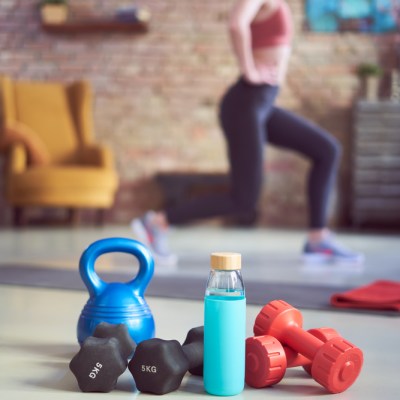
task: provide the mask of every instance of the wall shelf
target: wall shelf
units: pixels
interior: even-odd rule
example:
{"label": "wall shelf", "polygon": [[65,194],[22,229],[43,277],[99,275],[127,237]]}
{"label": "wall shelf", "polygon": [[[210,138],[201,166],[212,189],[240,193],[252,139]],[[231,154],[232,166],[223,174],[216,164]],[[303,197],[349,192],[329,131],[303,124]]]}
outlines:
{"label": "wall shelf", "polygon": [[143,22],[124,22],[113,19],[81,19],[83,20],[68,21],[61,24],[50,24],[42,22],[42,29],[49,33],[85,33],[108,32],[119,32],[144,33],[148,32],[149,28],[148,24]]}

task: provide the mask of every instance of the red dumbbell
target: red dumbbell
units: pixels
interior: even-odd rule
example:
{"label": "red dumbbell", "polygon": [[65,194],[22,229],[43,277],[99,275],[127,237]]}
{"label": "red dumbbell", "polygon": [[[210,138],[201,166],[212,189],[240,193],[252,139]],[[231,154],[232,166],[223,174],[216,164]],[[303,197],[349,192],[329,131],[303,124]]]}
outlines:
{"label": "red dumbbell", "polygon": [[[251,337],[246,340],[246,369],[245,380],[248,385],[257,388],[271,386],[280,382],[288,368],[302,366],[310,375],[311,365],[311,361],[307,358],[291,349],[290,347],[284,346],[275,338],[269,335]],[[307,331],[324,342],[340,335],[334,329],[328,328],[320,328]]]}
{"label": "red dumbbell", "polygon": [[273,336],[283,344],[288,346],[300,354],[311,360],[312,364],[311,369],[311,376],[319,383],[332,393],[339,393],[344,391],[354,383],[358,376],[361,370],[363,362],[363,354],[361,350],[341,337],[336,337],[332,338],[325,343],[321,340],[310,333],[302,329],[302,324],[303,320],[300,311],[296,309],[287,303],[281,300],[276,300],[265,305],[256,318],[254,326],[254,333],[256,336],[267,335]]}

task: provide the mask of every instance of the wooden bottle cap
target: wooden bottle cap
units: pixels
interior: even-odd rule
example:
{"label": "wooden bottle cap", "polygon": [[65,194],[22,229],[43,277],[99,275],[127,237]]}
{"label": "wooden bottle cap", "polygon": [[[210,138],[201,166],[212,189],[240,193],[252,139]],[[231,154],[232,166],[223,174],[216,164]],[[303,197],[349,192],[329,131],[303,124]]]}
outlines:
{"label": "wooden bottle cap", "polygon": [[223,270],[236,270],[241,269],[241,253],[220,252],[218,253],[212,253],[211,255],[210,262],[212,269]]}

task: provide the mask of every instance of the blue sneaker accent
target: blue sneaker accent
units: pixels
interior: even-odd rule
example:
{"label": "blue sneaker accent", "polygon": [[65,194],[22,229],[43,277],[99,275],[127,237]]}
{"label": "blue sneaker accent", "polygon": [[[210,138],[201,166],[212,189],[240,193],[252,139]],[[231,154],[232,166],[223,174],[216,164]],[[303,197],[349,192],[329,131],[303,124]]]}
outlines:
{"label": "blue sneaker accent", "polygon": [[150,211],[143,215],[143,217],[134,219],[131,222],[131,228],[139,241],[146,245],[151,251],[156,264],[168,266],[175,266],[178,260],[177,256],[170,252],[168,240],[168,230],[161,228],[156,224],[153,221],[154,212]]}
{"label": "blue sneaker accent", "polygon": [[364,263],[364,254],[357,252],[355,252],[338,243],[331,235],[329,237],[317,243],[306,242],[303,249],[303,260],[308,263],[335,263],[356,264],[358,265]]}

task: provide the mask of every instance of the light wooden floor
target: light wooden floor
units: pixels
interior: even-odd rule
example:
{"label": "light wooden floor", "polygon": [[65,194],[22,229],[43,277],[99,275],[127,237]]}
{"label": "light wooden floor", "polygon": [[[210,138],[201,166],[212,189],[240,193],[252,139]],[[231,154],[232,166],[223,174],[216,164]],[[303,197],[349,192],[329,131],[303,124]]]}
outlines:
{"label": "light wooden floor", "polygon": [[[42,289],[0,285],[0,399],[81,399],[92,396],[79,392],[74,378],[68,368],[68,363],[78,349],[76,338],[76,324],[81,310],[88,297],[86,292]],[[215,227],[199,226],[172,231],[172,241],[183,261],[195,256],[197,260],[204,258],[204,266],[200,261],[190,270],[183,262],[173,271],[158,269],[156,273],[189,273],[208,276],[208,256],[211,251],[238,251],[256,257],[265,257],[265,267],[244,266],[244,276],[254,274],[262,280],[290,282],[329,282],[339,285],[344,283],[362,284],[378,278],[400,280],[399,235],[341,235],[344,242],[366,253],[367,261],[364,267],[352,270],[330,266],[307,269],[297,260],[303,237],[301,231],[227,230]],[[330,326],[363,350],[365,359],[364,367],[357,382],[343,394],[334,395],[336,399],[399,399],[400,318],[342,312],[325,312],[302,310],[304,317],[304,327],[308,329],[313,327]],[[127,227],[106,227],[101,228],[0,230],[0,263],[29,263],[51,267],[76,268],[80,254],[87,245],[100,238],[114,236],[131,236]],[[157,336],[182,341],[190,328],[203,323],[203,302],[153,298],[146,298],[156,321]],[[326,398],[326,391],[299,369],[291,369],[282,382],[273,388],[257,390],[246,387],[239,399],[292,398]],[[164,398],[212,398],[204,393],[201,379],[187,375],[179,391],[169,394]],[[160,398],[136,392],[133,381],[127,371],[120,379],[116,390],[108,394],[93,395],[107,398]],[[129,269],[132,261],[123,255],[111,255],[99,261],[98,269]],[[252,335],[252,325],[260,307],[247,306],[247,335]]]}

